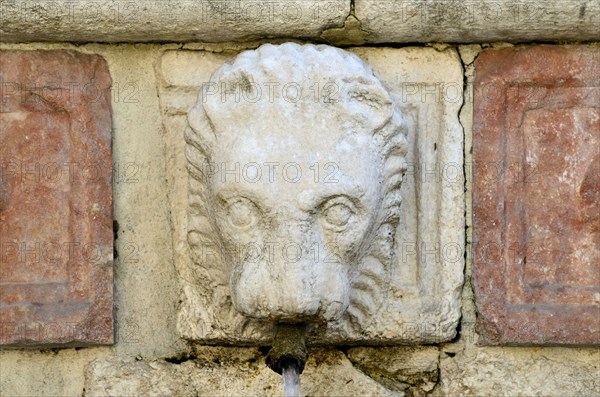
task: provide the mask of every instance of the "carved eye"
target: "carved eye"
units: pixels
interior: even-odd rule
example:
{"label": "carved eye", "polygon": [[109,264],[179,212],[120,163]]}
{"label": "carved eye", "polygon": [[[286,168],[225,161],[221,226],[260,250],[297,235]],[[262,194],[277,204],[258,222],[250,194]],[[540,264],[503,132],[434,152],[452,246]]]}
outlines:
{"label": "carved eye", "polygon": [[340,230],[344,229],[348,224],[355,212],[352,204],[349,200],[343,199],[335,199],[324,207],[322,214],[322,218],[326,226],[328,226]]}
{"label": "carved eye", "polygon": [[230,203],[228,207],[228,214],[227,212],[229,223],[236,228],[246,228],[252,226],[256,223],[258,218],[257,213],[257,209],[255,205],[249,200],[244,198],[239,198]]}

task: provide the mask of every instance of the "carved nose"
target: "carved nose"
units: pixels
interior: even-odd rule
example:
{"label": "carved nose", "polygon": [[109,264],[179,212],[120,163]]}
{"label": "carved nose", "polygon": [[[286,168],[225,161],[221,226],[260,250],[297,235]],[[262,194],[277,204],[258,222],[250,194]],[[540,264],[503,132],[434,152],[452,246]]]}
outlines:
{"label": "carved nose", "polygon": [[331,256],[324,245],[321,237],[313,223],[302,220],[289,221],[284,221],[272,232],[268,250],[257,260],[250,260],[240,264],[239,269],[231,278],[232,297],[235,308],[241,313],[250,317],[279,322],[295,323],[304,321],[315,322],[329,321],[339,318],[348,307],[348,282],[345,266],[337,261],[327,261]]}

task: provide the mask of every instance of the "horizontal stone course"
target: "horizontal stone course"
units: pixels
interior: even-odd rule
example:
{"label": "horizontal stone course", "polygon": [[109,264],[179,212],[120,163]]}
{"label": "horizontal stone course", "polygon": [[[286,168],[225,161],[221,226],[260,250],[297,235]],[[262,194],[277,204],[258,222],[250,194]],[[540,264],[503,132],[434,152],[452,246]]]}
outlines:
{"label": "horizontal stone course", "polygon": [[0,41],[11,42],[56,41],[91,42],[213,42],[246,41],[264,38],[291,38],[315,40],[337,44],[437,42],[544,41],[576,40],[600,40],[600,3],[585,0],[509,1],[481,0],[466,1],[378,0],[356,0],[352,11],[350,0],[247,0],[194,0],[134,1],[124,0],[75,2],[67,0],[5,0],[0,5]]}
{"label": "horizontal stone course", "polygon": [[188,0],[132,1],[126,0],[73,2],[66,0],[8,0],[1,3],[2,11],[0,33],[1,40],[10,42],[33,41],[116,42],[184,42],[194,41],[217,42],[253,40],[264,37],[284,37],[317,38],[322,31],[330,27],[341,27],[350,11],[350,2],[346,0],[283,0],[275,1],[253,0],[247,1],[215,0]]}
{"label": "horizontal stone course", "polygon": [[599,40],[600,33],[600,3],[575,0],[517,1],[475,0],[456,1],[384,0],[355,0],[355,15],[361,23],[361,28],[366,34],[365,41],[369,43],[418,42],[455,42],[464,43],[473,42],[518,41]]}

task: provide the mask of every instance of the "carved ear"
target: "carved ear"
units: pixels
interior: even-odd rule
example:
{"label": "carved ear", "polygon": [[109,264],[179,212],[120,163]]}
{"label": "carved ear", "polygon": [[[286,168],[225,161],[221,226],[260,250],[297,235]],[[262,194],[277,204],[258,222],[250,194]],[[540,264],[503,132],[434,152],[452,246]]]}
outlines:
{"label": "carved ear", "polygon": [[393,110],[393,104],[390,96],[380,84],[374,81],[362,78],[348,81],[342,94],[346,96],[347,103],[349,104],[350,112],[358,123],[370,131],[374,131],[379,129],[389,122],[392,116]]}

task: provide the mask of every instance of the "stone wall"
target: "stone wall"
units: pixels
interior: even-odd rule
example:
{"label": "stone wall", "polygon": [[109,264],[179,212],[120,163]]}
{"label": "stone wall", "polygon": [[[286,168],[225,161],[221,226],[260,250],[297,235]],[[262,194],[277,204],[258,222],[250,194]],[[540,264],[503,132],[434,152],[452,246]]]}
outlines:
{"label": "stone wall", "polygon": [[[473,174],[478,171],[473,166],[473,101],[476,60],[483,49],[536,46],[535,40],[554,41],[548,46],[562,48],[585,40],[598,55],[598,44],[590,41],[600,39],[597,3],[589,2],[567,2],[529,3],[546,18],[488,26],[483,23],[427,30],[424,24],[417,33],[394,29],[393,21],[398,10],[383,2],[358,1],[352,2],[330,2],[326,20],[287,26],[274,26],[250,20],[233,31],[226,23],[215,29],[200,28],[190,34],[187,19],[165,31],[159,17],[149,31],[143,31],[133,22],[120,27],[113,25],[78,25],[81,32],[47,17],[34,27],[25,17],[32,14],[12,14],[5,8],[1,50],[72,50],[105,58],[112,81],[114,262],[114,313],[115,345],[102,347],[1,349],[0,354],[0,392],[1,396],[282,395],[281,379],[264,365],[266,349],[259,347],[209,346],[184,341],[177,330],[181,275],[176,264],[180,249],[172,236],[178,233],[172,204],[178,182],[173,176],[181,165],[173,149],[179,137],[172,135],[164,121],[160,95],[164,85],[160,62],[167,51],[215,53],[229,57],[244,49],[253,49],[266,42],[277,43],[298,39],[325,40],[342,45],[411,42],[410,47],[455,53],[456,67],[462,70],[464,86],[463,106],[456,109],[464,135],[464,196],[466,235],[464,282],[460,296],[461,316],[456,338],[449,342],[409,346],[312,346],[302,380],[304,395],[511,396],[600,396],[600,351],[594,346],[549,346],[544,344],[517,346],[487,346],[479,343],[481,328],[476,328],[478,314],[473,281]],[[546,24],[558,14],[569,16],[545,29]],[[114,43],[121,41],[172,41],[176,43]],[[359,53],[369,50],[366,46],[348,48]],[[72,43],[76,41],[100,41],[112,43]],[[143,12],[159,12],[150,7]]]}

